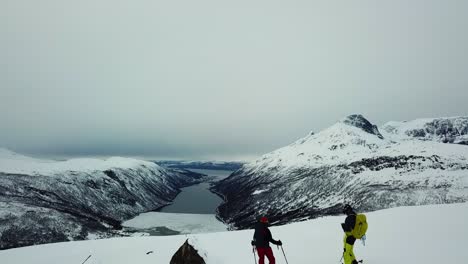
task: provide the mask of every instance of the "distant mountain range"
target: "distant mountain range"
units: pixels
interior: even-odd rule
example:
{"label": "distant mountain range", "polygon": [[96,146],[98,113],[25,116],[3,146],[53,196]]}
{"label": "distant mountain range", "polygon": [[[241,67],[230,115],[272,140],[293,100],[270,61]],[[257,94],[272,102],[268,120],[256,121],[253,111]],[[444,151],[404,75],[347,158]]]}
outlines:
{"label": "distant mountain range", "polygon": [[76,159],[64,161],[41,160],[23,156],[5,149],[0,149],[0,249],[54,242],[89,239],[119,235],[116,231],[121,228],[121,222],[144,212],[154,210],[170,203],[180,191],[180,188],[203,181],[203,175],[184,170],[163,168],[152,162],[116,157],[105,160],[93,159]]}
{"label": "distant mountain range", "polygon": [[389,122],[380,129],[361,115],[351,115],[332,126],[316,134],[312,133],[288,146],[279,149],[265,155],[253,162],[246,164],[227,178],[217,183],[211,190],[225,197],[225,203],[218,208],[218,216],[234,229],[252,227],[258,216],[267,215],[273,224],[280,224],[327,215],[340,214],[343,203],[350,203],[360,211],[369,211],[398,206],[462,202],[468,200],[468,148],[466,144],[468,136],[468,117],[422,119],[406,122]]}
{"label": "distant mountain range", "polygon": [[159,161],[153,161],[157,164],[161,166],[170,168],[189,169],[195,169],[218,170],[227,170],[234,171],[240,169],[245,163],[241,162],[237,162],[215,161],[186,161],[164,160]]}

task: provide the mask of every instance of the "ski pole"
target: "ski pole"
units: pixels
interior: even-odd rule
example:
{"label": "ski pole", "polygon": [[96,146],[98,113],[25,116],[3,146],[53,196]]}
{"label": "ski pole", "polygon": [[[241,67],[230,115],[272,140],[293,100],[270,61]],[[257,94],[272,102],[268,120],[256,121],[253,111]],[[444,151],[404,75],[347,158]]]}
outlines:
{"label": "ski pole", "polygon": [[81,263],[84,264],[86,261],[87,263],[87,260],[92,256],[90,255]]}
{"label": "ski pole", "polygon": [[256,255],[255,250],[255,246],[252,247],[254,258],[255,264],[257,264]]}
{"label": "ski pole", "polygon": [[284,257],[286,261],[286,264],[288,264],[288,260],[287,260],[282,244],[281,247]]}
{"label": "ski pole", "polygon": [[342,263],[342,259],[343,260],[346,249],[345,248],[339,261],[339,263],[343,264]]}

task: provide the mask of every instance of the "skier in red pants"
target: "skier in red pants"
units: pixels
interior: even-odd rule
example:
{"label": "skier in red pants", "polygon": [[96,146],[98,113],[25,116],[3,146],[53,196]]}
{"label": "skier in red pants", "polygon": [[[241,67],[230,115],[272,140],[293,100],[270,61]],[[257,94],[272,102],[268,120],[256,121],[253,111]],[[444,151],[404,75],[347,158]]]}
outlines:
{"label": "skier in red pants", "polygon": [[255,232],[254,235],[253,240],[251,244],[256,247],[259,258],[259,264],[264,264],[265,255],[268,259],[270,264],[275,264],[275,259],[271,248],[269,242],[273,243],[273,244],[281,246],[282,244],[281,240],[274,240],[268,227],[269,223],[267,217],[261,217],[255,228]]}

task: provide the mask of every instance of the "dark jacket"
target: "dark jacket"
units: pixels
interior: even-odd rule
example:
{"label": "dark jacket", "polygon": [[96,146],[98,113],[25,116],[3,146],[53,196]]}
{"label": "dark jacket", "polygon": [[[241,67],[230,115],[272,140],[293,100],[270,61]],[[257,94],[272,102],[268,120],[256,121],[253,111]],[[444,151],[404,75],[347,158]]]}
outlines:
{"label": "dark jacket", "polygon": [[255,227],[254,238],[253,236],[253,241],[256,247],[261,248],[266,248],[270,247],[270,242],[274,244],[279,245],[279,241],[273,239],[270,231],[268,227],[268,224],[264,223],[258,222]]}
{"label": "dark jacket", "polygon": [[[354,229],[356,222],[356,213],[353,212],[347,216],[344,223],[341,224],[344,232],[350,232]],[[351,245],[354,245],[356,238],[353,237],[355,236],[350,235],[346,237],[346,242]]]}

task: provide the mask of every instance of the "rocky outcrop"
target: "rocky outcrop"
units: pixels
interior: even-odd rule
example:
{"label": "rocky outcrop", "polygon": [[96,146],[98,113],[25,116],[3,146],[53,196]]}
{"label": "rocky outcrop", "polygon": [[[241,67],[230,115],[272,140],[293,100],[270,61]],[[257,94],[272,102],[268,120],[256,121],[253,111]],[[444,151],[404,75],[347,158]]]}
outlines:
{"label": "rocky outcrop", "polygon": [[446,118],[419,119],[411,121],[399,122],[389,122],[383,126],[383,130],[390,136],[395,136],[434,141],[445,143],[468,145],[468,117],[450,117]]}
{"label": "rocky outcrop", "polygon": [[347,116],[342,122],[349,125],[354,126],[361,129],[366,132],[377,136],[382,139],[383,139],[383,137],[379,131],[377,126],[371,123],[365,118],[362,115],[358,114]]}
{"label": "rocky outcrop", "polygon": [[170,264],[205,264],[205,260],[200,256],[198,252],[193,246],[189,244],[188,240],[185,241],[185,242],[178,250],[173,256],[171,259]]}

